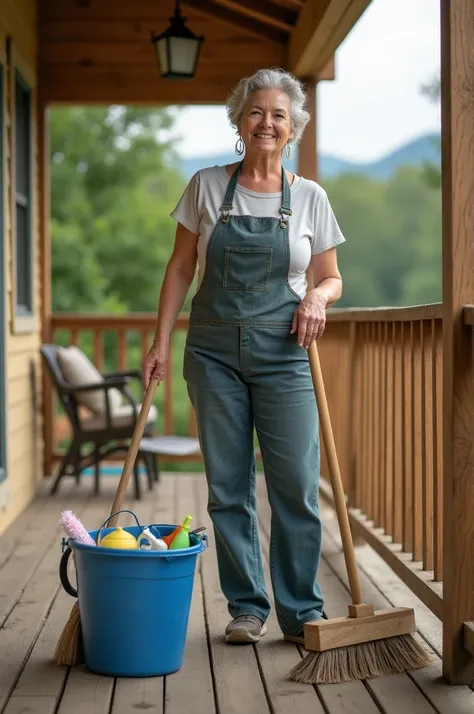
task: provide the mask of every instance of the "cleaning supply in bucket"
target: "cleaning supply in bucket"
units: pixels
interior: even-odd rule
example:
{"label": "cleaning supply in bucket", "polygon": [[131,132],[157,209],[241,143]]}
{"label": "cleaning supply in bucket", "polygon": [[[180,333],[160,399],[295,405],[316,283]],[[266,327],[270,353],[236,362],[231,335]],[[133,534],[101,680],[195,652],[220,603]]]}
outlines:
{"label": "cleaning supply in bucket", "polygon": [[187,515],[182,523],[176,527],[176,529],[168,536],[164,536],[163,539],[167,544],[170,550],[174,550],[188,548],[190,543],[189,537],[190,529],[190,523],[192,519],[192,515]]}
{"label": "cleaning supply in bucket", "polygon": [[159,533],[159,532],[155,526],[149,526],[144,529],[141,534],[137,539],[139,549],[144,550],[167,550],[168,546]]}
{"label": "cleaning supply in bucket", "polygon": [[59,522],[63,527],[68,537],[74,539],[79,542],[90,545],[95,546],[95,543],[78,517],[74,515],[71,510],[66,510],[61,513],[61,516]]}
{"label": "cleaning supply in bucket", "polygon": [[115,530],[101,538],[98,543],[101,547],[122,549],[129,550],[134,550],[138,549],[137,539],[130,533],[121,527],[117,527]]}

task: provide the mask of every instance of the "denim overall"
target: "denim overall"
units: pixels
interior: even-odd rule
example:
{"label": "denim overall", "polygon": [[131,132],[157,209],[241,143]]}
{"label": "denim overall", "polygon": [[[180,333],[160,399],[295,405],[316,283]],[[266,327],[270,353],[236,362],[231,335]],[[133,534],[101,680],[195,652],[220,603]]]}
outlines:
{"label": "denim overall", "polygon": [[289,248],[290,188],[283,168],[281,218],[231,215],[234,194],[240,172],[240,164],[230,179],[219,219],[208,244],[205,272],[200,286],[193,300],[184,358],[184,374],[190,398],[195,410],[209,491],[208,510],[213,523],[221,586],[231,615],[254,614],[264,622],[270,613],[270,603],[265,586],[257,525],[253,431],[255,426],[261,451],[271,511],[270,569],[278,621],[285,634],[299,634],[305,621],[322,618],[323,599],[316,581],[321,549],[321,526],[318,507],[319,453],[318,418],[307,353],[290,333],[293,315],[301,299],[288,284]]}

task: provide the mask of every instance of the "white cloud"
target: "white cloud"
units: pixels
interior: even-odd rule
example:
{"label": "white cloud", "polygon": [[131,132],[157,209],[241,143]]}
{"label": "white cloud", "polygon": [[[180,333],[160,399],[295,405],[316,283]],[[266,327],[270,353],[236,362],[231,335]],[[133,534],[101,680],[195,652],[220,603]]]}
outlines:
{"label": "white cloud", "polygon": [[[354,160],[367,161],[377,158],[420,134],[439,131],[440,122],[439,109],[420,93],[420,87],[439,72],[439,3],[429,0],[374,0],[338,51],[336,58],[336,81],[321,83],[318,88],[318,151]],[[188,157],[232,151],[235,143],[235,135],[227,120],[224,107],[200,107],[186,107],[180,114],[173,135],[180,135],[179,152]]]}

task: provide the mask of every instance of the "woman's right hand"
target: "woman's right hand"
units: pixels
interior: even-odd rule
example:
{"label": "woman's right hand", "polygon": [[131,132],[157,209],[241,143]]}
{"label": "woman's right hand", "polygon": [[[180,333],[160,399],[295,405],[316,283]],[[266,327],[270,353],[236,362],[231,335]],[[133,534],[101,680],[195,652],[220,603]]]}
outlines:
{"label": "woman's right hand", "polygon": [[168,344],[164,344],[154,341],[148,353],[142,362],[142,378],[145,389],[147,390],[151,379],[156,379],[160,383],[164,378],[168,357],[169,349]]}

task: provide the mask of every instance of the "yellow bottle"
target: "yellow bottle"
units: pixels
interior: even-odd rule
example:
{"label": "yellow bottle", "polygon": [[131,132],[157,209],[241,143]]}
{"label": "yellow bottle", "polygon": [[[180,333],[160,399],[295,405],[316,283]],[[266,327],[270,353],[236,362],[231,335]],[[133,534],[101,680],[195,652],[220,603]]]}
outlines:
{"label": "yellow bottle", "polygon": [[138,544],[136,538],[130,533],[121,527],[117,527],[115,530],[106,535],[100,540],[99,545],[102,547],[120,549],[133,550],[138,548]]}

